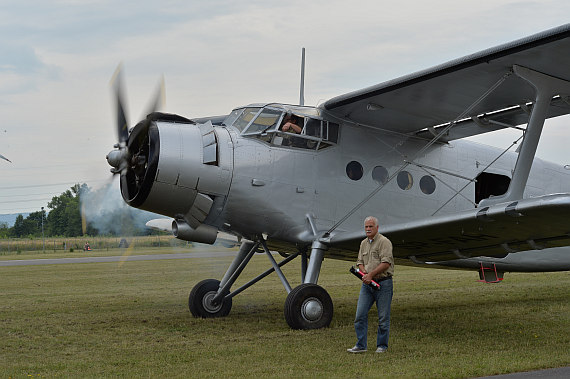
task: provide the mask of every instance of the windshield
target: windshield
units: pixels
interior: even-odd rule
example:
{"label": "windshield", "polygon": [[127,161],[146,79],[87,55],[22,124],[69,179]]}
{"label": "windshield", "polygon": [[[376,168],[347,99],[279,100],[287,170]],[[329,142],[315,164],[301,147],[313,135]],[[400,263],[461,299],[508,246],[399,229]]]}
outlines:
{"label": "windshield", "polygon": [[240,132],[244,130],[244,129],[251,121],[257,114],[259,112],[260,108],[256,107],[249,107],[242,110],[237,110],[241,112],[241,115],[233,122],[233,126],[237,128]]}
{"label": "windshield", "polygon": [[244,109],[242,108],[231,111],[231,114],[226,117],[222,124],[224,126],[231,126],[242,113]]}
{"label": "windshield", "polygon": [[281,117],[282,111],[278,110],[264,108],[259,114],[252,123],[248,127],[244,134],[250,134],[262,132],[277,126],[278,122]]}

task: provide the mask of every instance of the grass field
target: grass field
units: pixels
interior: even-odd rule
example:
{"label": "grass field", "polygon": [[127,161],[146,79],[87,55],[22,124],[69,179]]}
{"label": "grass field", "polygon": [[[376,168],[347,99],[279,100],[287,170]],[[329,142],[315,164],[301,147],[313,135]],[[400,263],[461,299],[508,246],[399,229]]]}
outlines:
{"label": "grass field", "polygon": [[[312,331],[291,331],[283,319],[283,308],[286,292],[274,273],[235,298],[230,316],[223,319],[194,319],[187,309],[187,296],[193,285],[204,278],[221,278],[232,258],[205,259],[193,259],[115,263],[69,264],[59,265],[0,267],[0,378],[103,377],[328,377],[422,377],[463,378],[565,366],[570,365],[570,273],[506,274],[503,284],[478,284],[475,272],[451,271],[396,267],[390,346],[388,353],[350,355],[345,351],[355,343],[353,320],[359,283],[348,271],[350,262],[325,260],[319,283],[328,290],[335,304],[335,314],[330,328]],[[270,266],[266,256],[254,257],[236,285],[243,283]],[[299,262],[295,261],[283,268],[293,287],[300,283]],[[372,350],[375,339],[374,317],[370,317],[369,342]],[[119,255],[124,251],[116,250],[109,253]]]}

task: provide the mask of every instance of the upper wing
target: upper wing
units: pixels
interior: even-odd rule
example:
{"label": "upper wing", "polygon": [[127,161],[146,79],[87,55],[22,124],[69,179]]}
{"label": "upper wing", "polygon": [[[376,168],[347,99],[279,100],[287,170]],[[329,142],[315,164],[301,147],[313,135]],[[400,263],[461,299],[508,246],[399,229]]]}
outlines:
{"label": "upper wing", "polygon": [[[522,200],[510,203],[504,203],[454,214],[413,221],[397,225],[391,225],[379,231],[392,241],[394,257],[411,259],[424,262],[434,262],[479,256],[503,257],[508,253],[564,246],[570,246],[570,194],[557,194]],[[334,234],[326,243],[330,246],[328,254],[334,258],[346,259],[354,257],[365,233]]]}
{"label": "upper wing", "polygon": [[[570,80],[570,23],[557,28],[455,60],[426,70],[333,98],[325,102],[321,107],[338,117],[358,123],[403,133],[417,133],[424,129],[440,126],[455,120],[490,88],[509,72],[514,64],[566,80]],[[457,123],[443,140],[450,140],[495,130],[511,125],[519,125],[527,122],[530,104],[535,98],[534,89],[526,82],[512,74],[495,90],[474,108],[461,123]],[[548,117],[570,113],[570,103],[567,97],[554,96]]]}

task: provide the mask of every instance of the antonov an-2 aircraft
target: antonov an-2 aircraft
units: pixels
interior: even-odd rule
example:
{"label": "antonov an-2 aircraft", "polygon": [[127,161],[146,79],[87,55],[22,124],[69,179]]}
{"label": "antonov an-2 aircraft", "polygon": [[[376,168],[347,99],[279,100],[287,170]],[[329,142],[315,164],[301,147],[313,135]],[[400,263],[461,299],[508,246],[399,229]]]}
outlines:
{"label": "antonov an-2 aircraft", "polygon": [[[549,271],[570,270],[570,168],[534,158],[545,119],[570,113],[570,24],[565,25],[396,79],[330,99],[318,107],[304,106],[302,85],[300,105],[271,103],[242,106],[225,116],[194,119],[154,111],[128,132],[120,88],[117,84],[119,142],[107,157],[114,173],[119,174],[123,199],[131,206],[171,217],[173,234],[180,239],[213,244],[220,232],[235,235],[241,242],[240,249],[223,278],[200,281],[189,295],[189,309],[195,317],[220,317],[229,315],[233,297],[275,270],[288,293],[283,311],[290,328],[310,329],[328,326],[333,316],[333,303],[326,290],[317,284],[323,258],[355,261],[360,241],[364,238],[363,219],[370,214],[379,217],[380,231],[392,241],[397,264],[479,270],[482,280],[499,281],[506,271]],[[464,138],[505,128],[520,128],[522,138],[510,148],[503,150],[463,140]],[[232,286],[255,252],[266,252],[272,267],[236,290]],[[280,268],[297,256],[301,257],[302,284],[292,289]],[[277,264],[270,251],[277,251],[285,258]]]}

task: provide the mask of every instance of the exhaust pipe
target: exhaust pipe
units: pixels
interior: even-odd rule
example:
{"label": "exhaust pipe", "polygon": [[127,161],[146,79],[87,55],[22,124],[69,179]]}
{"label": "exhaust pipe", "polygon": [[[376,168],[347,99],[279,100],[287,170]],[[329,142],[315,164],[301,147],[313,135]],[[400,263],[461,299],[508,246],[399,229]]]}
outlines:
{"label": "exhaust pipe", "polygon": [[193,242],[209,244],[213,244],[216,240],[218,231],[217,228],[208,225],[200,224],[195,230],[183,220],[174,220],[172,223],[172,232],[174,236],[179,239]]}

